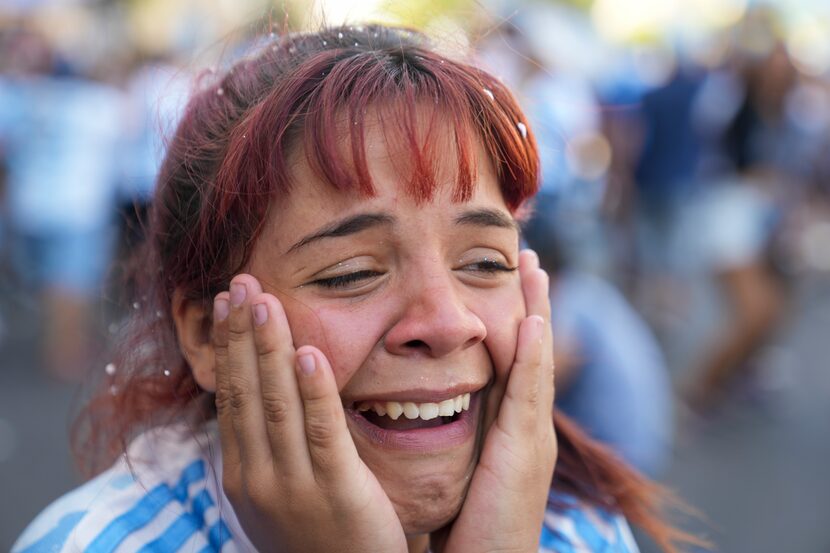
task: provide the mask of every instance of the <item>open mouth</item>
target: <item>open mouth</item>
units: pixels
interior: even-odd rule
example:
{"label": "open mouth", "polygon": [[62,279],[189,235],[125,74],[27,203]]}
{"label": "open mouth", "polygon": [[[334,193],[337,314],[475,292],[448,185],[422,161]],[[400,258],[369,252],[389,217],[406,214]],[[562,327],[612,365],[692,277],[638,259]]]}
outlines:
{"label": "open mouth", "polygon": [[459,420],[463,412],[469,410],[471,396],[469,392],[437,403],[427,402],[423,403],[390,401],[382,402],[373,402],[367,401],[361,402],[355,406],[356,412],[372,424],[386,430],[404,431],[409,430],[433,428],[453,423]]}
{"label": "open mouth", "polygon": [[351,405],[346,411],[358,431],[372,442],[384,448],[400,449],[423,452],[437,450],[462,444],[475,436],[479,409],[478,392],[466,392],[449,399],[436,402],[394,401],[383,401],[379,400],[359,401]]}

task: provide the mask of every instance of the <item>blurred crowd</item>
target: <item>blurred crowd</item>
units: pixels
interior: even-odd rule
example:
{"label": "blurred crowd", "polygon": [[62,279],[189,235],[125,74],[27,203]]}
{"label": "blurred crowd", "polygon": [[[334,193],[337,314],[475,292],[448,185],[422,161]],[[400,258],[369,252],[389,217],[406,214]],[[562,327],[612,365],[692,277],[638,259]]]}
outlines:
{"label": "blurred crowd", "polygon": [[4,266],[10,269],[9,281],[18,289],[36,296],[43,308],[43,363],[54,376],[69,381],[78,379],[100,349],[95,311],[120,246],[132,243],[153,190],[155,174],[163,153],[163,137],[169,134],[189,93],[189,83],[183,72],[162,57],[137,57],[119,72],[99,73],[98,68],[81,66],[55,48],[48,35],[22,20],[20,26],[5,28],[0,36],[0,244]]}
{"label": "blurred crowd", "polygon": [[[608,52],[584,35],[554,36],[560,28],[578,29],[585,24],[575,11],[546,7],[520,12],[480,45],[482,59],[518,91],[540,145],[543,167],[542,192],[525,236],[553,278],[551,291],[557,352],[557,403],[597,437],[614,446],[621,455],[648,474],[657,475],[665,468],[677,413],[687,420],[710,419],[728,402],[764,402],[791,379],[775,348],[775,334],[786,320],[794,288],[800,279],[830,270],[830,250],[827,246],[830,211],[830,85],[826,66],[822,72],[793,60],[776,11],[768,7],[749,10],[740,20],[696,45],[675,41]],[[591,50],[614,59],[596,71],[589,70]]]}
{"label": "blurred crowd", "polygon": [[[828,68],[803,63],[782,34],[779,13],[769,8],[748,9],[742,16],[694,45],[672,40],[613,45],[599,38],[584,10],[550,3],[530,4],[469,31],[480,60],[519,94],[542,153],[542,191],[524,237],[552,276],[551,298],[556,322],[557,400],[561,408],[643,471],[656,476],[665,468],[674,432],[674,417],[680,408],[697,417],[713,416],[726,398],[759,396],[787,379],[780,366],[768,362],[771,338],[786,316],[793,285],[807,275],[830,273],[830,84]],[[33,14],[24,10],[0,25],[0,289],[0,341],[19,289],[37,299],[42,319],[43,365],[56,379],[78,381],[104,346],[100,331],[122,314],[114,269],[141,237],[141,226],[167,138],[203,69],[170,49],[119,46],[118,56],[73,56]],[[112,305],[101,310],[101,297]]]}

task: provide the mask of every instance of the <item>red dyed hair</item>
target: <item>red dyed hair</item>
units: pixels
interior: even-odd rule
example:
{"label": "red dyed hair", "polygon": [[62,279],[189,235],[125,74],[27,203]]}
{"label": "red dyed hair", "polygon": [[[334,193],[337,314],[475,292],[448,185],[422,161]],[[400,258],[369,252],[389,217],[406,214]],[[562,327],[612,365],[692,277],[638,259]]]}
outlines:
{"label": "red dyed hair", "polygon": [[[302,184],[291,181],[286,159],[300,147],[316,171],[333,186],[367,196],[374,192],[364,153],[364,116],[370,108],[395,116],[382,118],[410,153],[408,191],[420,200],[429,200],[435,188],[434,159],[448,153],[429,138],[438,117],[458,160],[455,196],[459,201],[470,197],[475,182],[476,146],[482,144],[495,169],[507,207],[517,214],[538,189],[539,163],[535,143],[515,98],[498,80],[477,67],[437,54],[422,34],[405,29],[369,26],[335,28],[312,34],[289,34],[264,47],[258,55],[235,64],[222,78],[194,94],[170,144],[158,179],[157,194],[152,207],[148,238],[133,267],[133,282],[140,295],[116,351],[116,367],[78,419],[73,443],[91,473],[109,464],[136,433],[150,426],[186,419],[196,425],[215,416],[213,397],[198,386],[177,346],[170,308],[174,291],[190,301],[203,302],[209,314],[211,301],[247,263],[272,201],[283,201]],[[554,412],[560,450],[552,486],[624,516],[642,527],[667,551],[675,551],[674,542],[695,541],[662,521],[659,509],[668,496],[590,439],[562,414]],[[425,114],[433,116],[424,136],[422,123]],[[342,147],[343,132],[348,132],[348,147]]]}

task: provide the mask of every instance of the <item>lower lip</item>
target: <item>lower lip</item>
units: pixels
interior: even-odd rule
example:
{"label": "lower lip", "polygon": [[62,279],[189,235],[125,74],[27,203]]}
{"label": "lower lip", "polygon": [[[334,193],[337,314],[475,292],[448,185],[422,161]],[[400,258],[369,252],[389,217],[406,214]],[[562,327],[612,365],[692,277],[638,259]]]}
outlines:
{"label": "lower lip", "polygon": [[478,393],[471,394],[470,408],[461,412],[457,420],[437,427],[406,430],[391,430],[382,428],[371,423],[352,409],[345,410],[348,416],[363,434],[373,443],[384,448],[419,452],[440,450],[454,447],[464,443],[475,435],[476,423],[478,419],[479,406]]}

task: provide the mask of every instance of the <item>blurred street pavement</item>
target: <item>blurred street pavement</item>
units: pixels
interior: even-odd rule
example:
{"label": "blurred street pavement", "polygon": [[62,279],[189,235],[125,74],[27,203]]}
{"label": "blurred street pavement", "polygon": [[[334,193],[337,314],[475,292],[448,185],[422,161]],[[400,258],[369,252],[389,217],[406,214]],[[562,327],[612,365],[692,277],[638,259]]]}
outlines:
{"label": "blurred street pavement", "polygon": [[[789,322],[774,340],[780,357],[774,361],[779,371],[777,385],[762,399],[749,397],[737,400],[710,419],[702,420],[680,414],[677,440],[672,465],[663,481],[684,500],[704,514],[705,535],[724,553],[826,553],[830,550],[830,382],[830,281],[804,282],[797,291]],[[642,543],[643,553],[656,551]]]}

